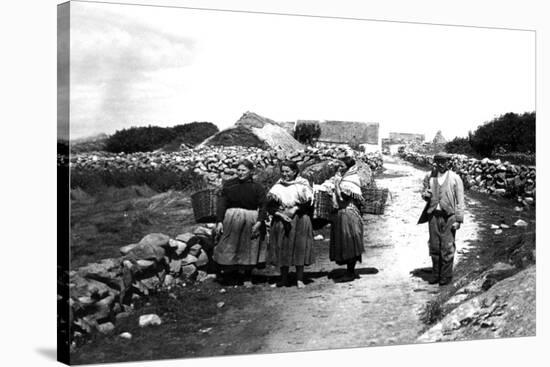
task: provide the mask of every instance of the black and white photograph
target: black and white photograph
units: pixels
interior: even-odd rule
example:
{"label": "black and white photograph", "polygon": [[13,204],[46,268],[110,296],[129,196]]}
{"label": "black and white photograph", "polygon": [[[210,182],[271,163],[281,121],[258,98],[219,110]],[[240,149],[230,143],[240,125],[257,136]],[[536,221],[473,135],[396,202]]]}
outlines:
{"label": "black and white photograph", "polygon": [[57,248],[57,361],[71,365],[172,360],[191,364],[203,357],[260,357],[266,360],[285,352],[338,352],[340,363],[353,363],[353,349],[392,351],[398,348],[464,348],[463,343],[539,338],[540,332],[540,250],[537,246],[537,151],[542,129],[537,119],[538,43],[536,27],[500,22],[447,22],[431,16],[424,19],[321,11],[267,7],[214,6],[198,1],[72,1],[55,3],[56,27],[57,203]]}

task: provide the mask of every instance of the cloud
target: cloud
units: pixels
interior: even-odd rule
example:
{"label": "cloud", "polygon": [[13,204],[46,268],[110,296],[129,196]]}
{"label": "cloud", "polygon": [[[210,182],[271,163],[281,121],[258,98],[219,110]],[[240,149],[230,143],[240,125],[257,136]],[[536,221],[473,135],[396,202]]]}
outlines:
{"label": "cloud", "polygon": [[192,64],[194,56],[194,43],[192,39],[175,35],[139,20],[141,18],[121,12],[115,12],[109,7],[91,6],[87,4],[72,3],[71,16],[71,122],[76,134],[82,131],[93,133],[112,129],[112,125],[123,125],[128,123],[127,119],[144,111],[155,98],[156,90],[148,86],[160,85],[155,77],[164,71],[181,69]]}
{"label": "cloud", "polygon": [[57,105],[57,135],[58,139],[67,140],[69,137],[69,66],[70,62],[69,55],[69,33],[70,29],[69,16],[69,4],[58,5],[57,24]]}

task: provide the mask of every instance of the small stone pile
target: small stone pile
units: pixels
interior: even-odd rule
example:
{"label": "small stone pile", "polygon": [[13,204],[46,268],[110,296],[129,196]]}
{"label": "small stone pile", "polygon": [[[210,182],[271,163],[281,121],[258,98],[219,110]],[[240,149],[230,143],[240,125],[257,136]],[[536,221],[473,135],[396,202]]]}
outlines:
{"label": "small stone pile", "polygon": [[[509,162],[502,162],[498,159],[493,161],[487,158],[480,160],[462,155],[454,154],[452,157],[451,169],[460,175],[466,188],[479,192],[499,195],[517,198],[524,206],[534,205],[536,198],[536,166],[514,165]],[[423,155],[413,152],[406,152],[401,154],[402,158],[410,162],[420,165],[430,167],[433,162],[433,156]]]}
{"label": "small stone pile", "polygon": [[214,244],[213,225],[198,226],[193,232],[180,234],[174,238],[159,233],[147,234],[140,242],[125,246],[120,249],[122,256],[118,258],[108,259],[79,268],[69,273],[69,282],[70,296],[69,300],[58,299],[63,302],[69,302],[70,309],[68,322],[75,337],[96,331],[107,333],[112,331],[117,320],[127,317],[133,310],[133,301],[147,295],[154,290],[165,289],[170,290],[173,286],[183,285],[187,282],[202,281],[214,277],[206,272]]}
{"label": "small stone pile", "polygon": [[[319,144],[315,147],[309,147],[299,151],[268,150],[252,147],[233,146],[229,147],[215,147],[205,146],[193,149],[186,149],[176,152],[143,152],[130,154],[99,152],[72,155],[70,161],[71,170],[84,170],[93,172],[110,171],[152,171],[162,169],[177,172],[192,170],[204,176],[210,184],[220,185],[221,181],[233,177],[236,173],[236,169],[239,161],[244,158],[248,159],[255,163],[261,170],[278,165],[282,160],[289,159],[295,162],[301,167],[331,159],[342,158],[345,146]],[[357,158],[367,162],[373,171],[381,170],[383,162],[381,153],[362,153],[356,152]]]}

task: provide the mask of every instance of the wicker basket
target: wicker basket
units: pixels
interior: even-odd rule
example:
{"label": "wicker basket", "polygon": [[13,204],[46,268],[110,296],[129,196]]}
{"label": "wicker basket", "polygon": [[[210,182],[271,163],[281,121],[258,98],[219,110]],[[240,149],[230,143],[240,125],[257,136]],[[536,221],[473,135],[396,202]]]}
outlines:
{"label": "wicker basket", "polygon": [[215,222],[216,220],[217,203],[219,194],[218,190],[212,189],[205,189],[194,193],[191,196],[192,205],[194,213],[195,221],[198,223],[206,223]]}
{"label": "wicker basket", "polygon": [[333,210],[333,206],[332,197],[329,193],[322,191],[318,191],[314,193],[313,212],[313,219],[322,219],[329,220]]}
{"label": "wicker basket", "polygon": [[319,229],[321,228],[330,222],[331,215],[333,210],[333,206],[332,197],[329,193],[322,191],[316,191],[314,195],[313,208],[312,224],[314,229]]}
{"label": "wicker basket", "polygon": [[383,214],[389,191],[387,188],[370,187],[362,189],[364,199],[365,199],[362,210],[363,213],[374,214]]}

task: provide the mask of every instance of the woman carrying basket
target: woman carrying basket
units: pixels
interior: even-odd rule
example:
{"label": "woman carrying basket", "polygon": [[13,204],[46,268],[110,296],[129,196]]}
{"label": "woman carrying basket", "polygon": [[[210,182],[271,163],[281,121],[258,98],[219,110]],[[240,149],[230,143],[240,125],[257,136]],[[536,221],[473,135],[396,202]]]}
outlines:
{"label": "woman carrying basket", "polygon": [[370,170],[363,169],[364,163],[355,161],[352,150],[346,150],[345,155],[342,159],[346,166],[344,170],[322,184],[331,191],[333,196],[334,206],[338,209],[332,221],[329,251],[329,257],[331,261],[335,261],[339,265],[347,264],[347,273],[340,281],[352,281],[358,277],[355,271],[356,262],[361,262],[364,250],[363,237],[363,222],[361,212],[364,201],[361,188],[367,186],[370,181]]}
{"label": "woman carrying basket", "polygon": [[236,270],[244,272],[244,286],[252,286],[251,278],[253,268],[265,263],[266,256],[265,226],[264,221],[267,217],[265,206],[265,190],[262,185],[253,181],[252,176],[254,169],[253,163],[248,160],[242,160],[237,166],[237,178],[226,183],[222,189],[220,198],[218,202],[217,215],[216,235],[219,239],[213,253],[213,258],[223,271]]}
{"label": "woman carrying basket", "polygon": [[284,161],[281,166],[281,172],[282,178],[278,180],[268,193],[268,208],[273,217],[268,248],[268,263],[280,267],[281,279],[276,285],[280,287],[289,285],[288,280],[289,266],[296,266],[297,288],[304,288],[304,267],[313,263],[313,231],[310,217],[313,199],[313,191],[308,181],[298,175],[299,169],[294,161]]}

